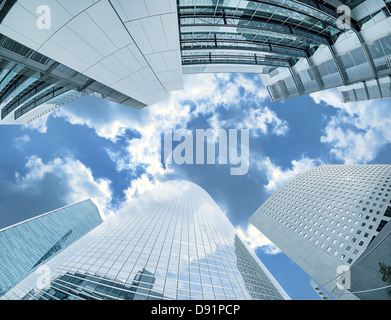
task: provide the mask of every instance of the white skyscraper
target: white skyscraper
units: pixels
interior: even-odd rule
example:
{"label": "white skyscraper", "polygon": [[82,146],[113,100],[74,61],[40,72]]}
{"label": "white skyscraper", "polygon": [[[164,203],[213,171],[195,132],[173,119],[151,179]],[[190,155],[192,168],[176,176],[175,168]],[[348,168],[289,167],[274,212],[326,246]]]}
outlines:
{"label": "white skyscraper", "polygon": [[[296,177],[271,196],[253,215],[249,220],[254,225],[317,282],[340,299],[355,299],[363,291],[387,286],[387,282],[382,284],[379,263],[391,264],[391,253],[386,246],[380,246],[381,243],[388,243],[389,231],[385,228],[391,216],[391,165],[326,165],[309,170]],[[353,295],[337,286],[343,286],[358,294]],[[375,293],[383,296],[387,290],[383,289]],[[344,284],[339,278],[344,272],[345,276]]]}
{"label": "white skyscraper", "polygon": [[381,0],[333,1],[281,0],[206,0],[202,1],[190,0],[120,0],[80,1],[51,0],[44,3],[40,0],[2,0],[0,4],[0,124],[26,124],[62,105],[86,95],[92,95],[136,108],[144,108],[168,97],[170,92],[183,88],[183,74],[232,72],[262,74],[262,79],[273,102],[331,88],[339,88],[342,100],[346,102],[390,97],[391,53],[391,6],[389,1]]}
{"label": "white skyscraper", "polygon": [[[174,181],[161,184],[131,203],[116,214],[106,219],[103,223],[43,265],[43,269],[34,271],[24,280],[1,298],[6,299],[123,299],[127,300],[186,299],[290,299],[261,262],[239,237],[235,229],[210,196],[201,188],[191,183],[182,181]],[[46,284],[42,270],[47,270]]]}

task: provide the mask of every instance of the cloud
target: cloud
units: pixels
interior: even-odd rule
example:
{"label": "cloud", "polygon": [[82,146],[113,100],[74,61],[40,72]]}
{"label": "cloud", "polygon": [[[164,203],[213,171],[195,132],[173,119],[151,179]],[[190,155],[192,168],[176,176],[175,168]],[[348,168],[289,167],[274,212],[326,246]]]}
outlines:
{"label": "cloud", "polygon": [[43,134],[47,132],[47,122],[51,114],[49,112],[49,114],[42,116],[26,125],[25,124],[25,128],[32,130],[35,130]]}
{"label": "cloud", "polygon": [[157,185],[160,183],[158,181],[154,181],[148,178],[147,174],[142,174],[141,176],[136,179],[132,180],[131,183],[130,187],[124,191],[125,197],[126,195],[126,200],[124,204],[125,205],[129,203],[147,191],[151,190],[152,189]]}
{"label": "cloud", "polygon": [[341,99],[336,89],[331,89],[329,90],[320,91],[313,93],[311,93],[310,96],[314,101],[317,104],[326,103],[326,104],[336,108],[343,108],[342,105]]}
{"label": "cloud", "polygon": [[20,150],[22,150],[24,146],[28,144],[31,140],[31,139],[26,133],[25,135],[18,137],[14,138],[14,148]]}
{"label": "cloud", "polygon": [[329,119],[328,123],[321,138],[321,142],[327,144],[331,147],[330,151],[338,160],[342,160],[345,164],[368,163],[374,160],[385,145],[391,143],[391,109],[389,104],[389,100],[379,100],[365,101],[353,103],[341,103],[336,89],[321,92],[315,93],[310,95],[317,104],[325,104],[338,109],[337,113]]}
{"label": "cloud", "polygon": [[210,114],[211,118],[217,107],[221,106],[227,109],[234,108],[242,109],[241,102],[257,97],[256,104],[265,100],[268,92],[262,86],[260,77],[256,76],[252,79],[245,78],[242,74],[228,79],[226,75],[214,74],[202,74],[185,77],[184,90],[170,92],[170,97],[165,100],[141,110],[137,110],[129,107],[118,105],[114,103],[103,102],[105,107],[99,108],[95,105],[103,103],[97,99],[89,97],[82,99],[79,104],[75,103],[61,108],[54,113],[54,117],[62,117],[67,121],[76,125],[85,125],[95,130],[99,136],[114,141],[124,135],[128,129],[138,132],[141,136],[150,137],[157,132],[161,133],[165,127],[174,127],[186,128],[187,124],[199,116]]}
{"label": "cloud", "polygon": [[259,170],[266,172],[268,183],[263,187],[269,192],[273,192],[275,191],[290,180],[299,174],[316,166],[323,165],[322,161],[318,159],[312,159],[305,157],[299,160],[293,160],[291,163],[293,168],[284,170],[280,167],[271,162],[270,157],[266,157],[261,161],[256,164]]}
{"label": "cloud", "polygon": [[325,135],[321,137],[321,142],[326,143],[332,146],[330,152],[338,159],[343,161],[347,164],[367,163],[373,160],[384,146],[387,143],[391,142],[390,138],[386,136],[387,133],[380,129],[372,127],[367,130],[362,131],[346,128],[346,125],[350,124],[353,125],[350,120],[346,121],[334,117],[329,123],[325,129]]}
{"label": "cloud", "polygon": [[79,202],[87,199],[91,199],[96,204],[104,218],[104,217],[113,213],[110,207],[112,197],[112,193],[110,189],[110,180],[103,178],[95,179],[90,169],[88,168],[78,160],[73,159],[69,157],[63,159],[57,158],[49,162],[45,163],[37,156],[32,156],[27,159],[25,166],[26,172],[23,174],[16,172],[15,176],[17,181],[17,187],[21,190],[39,190],[38,186],[45,182],[48,176],[54,177],[55,185],[51,186],[54,188],[57,187],[63,189],[63,201],[68,204]]}
{"label": "cloud", "polygon": [[249,223],[246,230],[244,230],[240,227],[236,228],[238,233],[247,243],[249,247],[255,251],[260,248],[267,254],[274,255],[282,252],[282,251],[276,246],[253,225]]}
{"label": "cloud", "polygon": [[249,129],[252,136],[257,137],[261,134],[266,135],[270,133],[281,136],[285,135],[289,129],[288,122],[279,118],[267,105],[266,107],[250,108],[233,117],[227,119],[219,114],[215,114],[208,119],[209,125],[215,130],[223,128]]}
{"label": "cloud", "polygon": [[[137,110],[132,108],[89,97],[67,106],[62,107],[55,112],[54,116],[62,118],[74,125],[84,125],[94,130],[97,135],[115,143],[122,142],[105,149],[110,159],[116,163],[117,171],[128,171],[133,179],[141,179],[134,182],[130,181],[130,186],[126,193],[127,198],[132,198],[139,193],[135,191],[139,180],[150,186],[164,180],[167,175],[174,173],[172,166],[164,166],[161,159],[161,136],[165,129],[186,129],[192,121],[204,117],[206,121],[214,121],[215,129],[228,124],[215,117],[218,108],[231,112],[239,113],[239,119],[249,114],[255,118],[249,125],[256,130],[278,134],[283,134],[286,129],[286,124],[278,118],[269,108],[263,109],[258,106],[267,98],[267,91],[263,86],[259,74],[248,77],[241,75],[215,74],[202,74],[197,75],[185,76],[184,89],[179,91],[173,91],[167,99],[141,110]],[[257,111],[249,111],[255,106]],[[145,175],[140,178],[141,173]]]}
{"label": "cloud", "polygon": [[270,130],[273,134],[280,135],[285,135],[289,128],[287,122],[278,118],[276,114],[267,107],[257,109],[251,109],[243,122],[242,126],[251,130],[260,130],[262,134],[267,134]]}

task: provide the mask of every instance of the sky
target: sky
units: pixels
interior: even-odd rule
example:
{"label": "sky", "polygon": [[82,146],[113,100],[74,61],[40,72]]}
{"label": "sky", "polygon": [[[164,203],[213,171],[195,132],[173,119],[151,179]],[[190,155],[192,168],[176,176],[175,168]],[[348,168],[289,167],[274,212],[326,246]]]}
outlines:
{"label": "sky", "polygon": [[[207,191],[227,216],[234,226],[292,299],[320,299],[309,285],[310,277],[253,226],[248,223],[248,219],[262,203],[285,183],[305,170],[325,164],[391,164],[391,99],[342,104],[335,89],[272,103],[258,74],[200,74],[184,75],[184,89],[172,92],[168,98],[144,109],[138,110],[94,97],[88,96],[64,106],[27,126],[0,126],[0,229],[46,212],[86,199],[92,199],[99,208],[103,218],[112,215],[122,207],[159,183],[175,179],[192,181]],[[249,171],[242,175],[231,175],[232,165],[217,161],[213,164],[164,164],[162,151],[163,133],[167,130],[195,136],[196,129],[249,129]],[[181,142],[173,144],[174,150]]]}

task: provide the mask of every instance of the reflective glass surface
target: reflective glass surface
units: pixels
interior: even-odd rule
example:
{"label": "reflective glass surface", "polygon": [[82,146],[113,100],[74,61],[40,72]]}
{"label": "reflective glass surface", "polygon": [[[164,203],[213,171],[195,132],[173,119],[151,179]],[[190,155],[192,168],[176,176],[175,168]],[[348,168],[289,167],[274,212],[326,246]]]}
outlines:
{"label": "reflective glass surface", "polygon": [[[375,23],[387,18],[386,10],[382,3],[375,4],[381,17],[369,10],[365,25],[353,20],[348,23],[341,23],[341,16],[331,4],[320,1],[300,0],[265,0],[261,1],[227,0],[222,1],[212,0],[179,0],[178,11],[182,60],[182,65],[231,64],[263,65],[271,67],[262,72],[267,73],[278,68],[286,71],[285,76],[274,79],[266,75],[263,79],[273,101],[288,99],[295,96],[372,79],[379,75],[383,76],[389,74],[391,66],[390,35],[374,41],[366,41],[374,31],[365,33],[360,32],[369,28],[369,22]],[[313,66],[306,70],[295,71],[293,67],[305,59],[312,59]],[[342,1],[352,9],[365,2],[362,0]],[[360,100],[365,96],[362,92],[358,92]],[[366,99],[372,95],[365,94]],[[345,41],[346,45],[340,45]]]}
{"label": "reflective glass surface", "polygon": [[45,265],[50,271],[50,284],[42,289],[38,285],[41,274],[33,273],[6,295],[4,299],[126,299],[130,300],[151,299],[285,299],[287,295],[255,255],[238,236],[235,229],[210,196],[201,188],[191,183],[182,181],[175,181],[161,184],[131,203],[109,218],[96,228],[52,259]]}
{"label": "reflective glass surface", "polygon": [[100,224],[102,221],[98,210],[92,201],[88,200],[83,202],[57,210],[0,230],[0,295],[2,295],[15,285],[36,268],[46,262],[56,254]]}
{"label": "reflective glass surface", "polygon": [[[248,49],[252,51],[256,50],[260,53],[265,52],[271,53],[278,58],[287,62],[296,56],[306,57],[310,49],[314,50],[322,44],[328,45],[332,37],[344,31],[343,27],[337,28],[337,18],[332,22],[333,18],[306,4],[298,4],[293,1],[243,1],[216,1],[212,0],[206,1],[182,0],[178,2],[178,7],[183,64],[199,64],[199,59],[192,59],[191,51],[201,49],[208,50],[229,48],[241,50]],[[239,55],[229,63],[233,64],[242,63],[243,57]],[[220,59],[214,60],[205,58],[204,63],[220,63]],[[285,53],[278,50],[272,50],[276,48],[283,48]]]}

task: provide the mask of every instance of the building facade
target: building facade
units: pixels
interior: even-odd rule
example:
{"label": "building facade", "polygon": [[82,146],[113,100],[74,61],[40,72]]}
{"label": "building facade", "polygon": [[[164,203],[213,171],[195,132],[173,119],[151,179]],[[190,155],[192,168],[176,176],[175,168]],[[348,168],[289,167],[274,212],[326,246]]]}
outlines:
{"label": "building facade", "polygon": [[182,89],[183,74],[226,72],[260,73],[272,100],[276,101],[331,88],[338,88],[343,102],[391,97],[391,31],[390,2],[386,0],[339,1],[277,0],[256,1],[238,0],[207,0],[203,1],[187,0],[131,1],[125,0],[75,1],[49,0],[45,6],[38,0],[3,0],[0,5],[0,92],[1,124],[26,124],[68,102],[88,94],[133,107],[142,108],[166,98],[170,91]]}
{"label": "building facade", "polygon": [[132,202],[114,215],[106,219],[102,224],[74,243],[45,264],[46,269],[50,271],[50,275],[44,287],[38,287],[43,274],[33,273],[5,295],[2,299],[114,299],[137,300],[176,299],[290,299],[285,292],[255,255],[238,236],[235,229],[210,196],[201,188],[191,183],[183,181],[174,181],[161,184]]}
{"label": "building facade", "polygon": [[[391,223],[386,223],[377,236],[368,246],[362,254],[357,262],[350,268],[349,272],[351,292],[360,299],[369,300],[391,300],[391,283],[383,278],[386,274],[387,270],[391,270]],[[388,218],[391,214],[391,206],[389,205],[385,214]]]}
{"label": "building facade", "polygon": [[176,7],[175,1],[141,1],[136,5],[129,1],[49,1],[44,5],[39,0],[5,0],[0,8],[0,54],[7,76],[9,71],[14,71],[15,75],[2,81],[9,89],[13,96],[8,95],[2,99],[2,124],[25,124],[69,101],[87,94],[136,108],[142,108],[168,97],[168,92],[182,88],[182,75]]}
{"label": "building facade", "polygon": [[[275,193],[250,217],[249,221],[255,226],[316,281],[321,286],[330,292],[335,298],[346,299],[366,298],[360,292],[388,286],[381,280],[382,275],[379,269],[379,261],[390,265],[391,254],[390,248],[383,244],[388,243],[389,231],[384,231],[391,217],[391,165],[325,165],[306,171],[293,179]],[[386,299],[386,289],[374,291]]]}
{"label": "building facade", "polygon": [[337,87],[343,103],[391,97],[391,83],[390,79],[391,69],[391,20],[390,13],[391,6],[389,1],[383,0],[333,1],[294,1],[297,5],[305,3],[313,9],[312,16],[307,16],[306,20],[320,18],[313,29],[323,28],[335,30],[328,37],[323,31],[321,35],[326,36],[326,41],[315,46],[315,50],[306,59],[301,59],[289,69],[278,69],[262,77],[265,84],[273,100],[282,100],[287,98],[322,90]]}
{"label": "building facade", "polygon": [[312,279],[310,281],[311,288],[312,287],[319,296],[321,300],[332,300],[332,299],[328,293],[324,290]]}
{"label": "building facade", "polygon": [[0,296],[7,292],[29,274],[72,243],[99,225],[102,221],[99,211],[92,201],[88,200],[47,213],[0,230]]}

